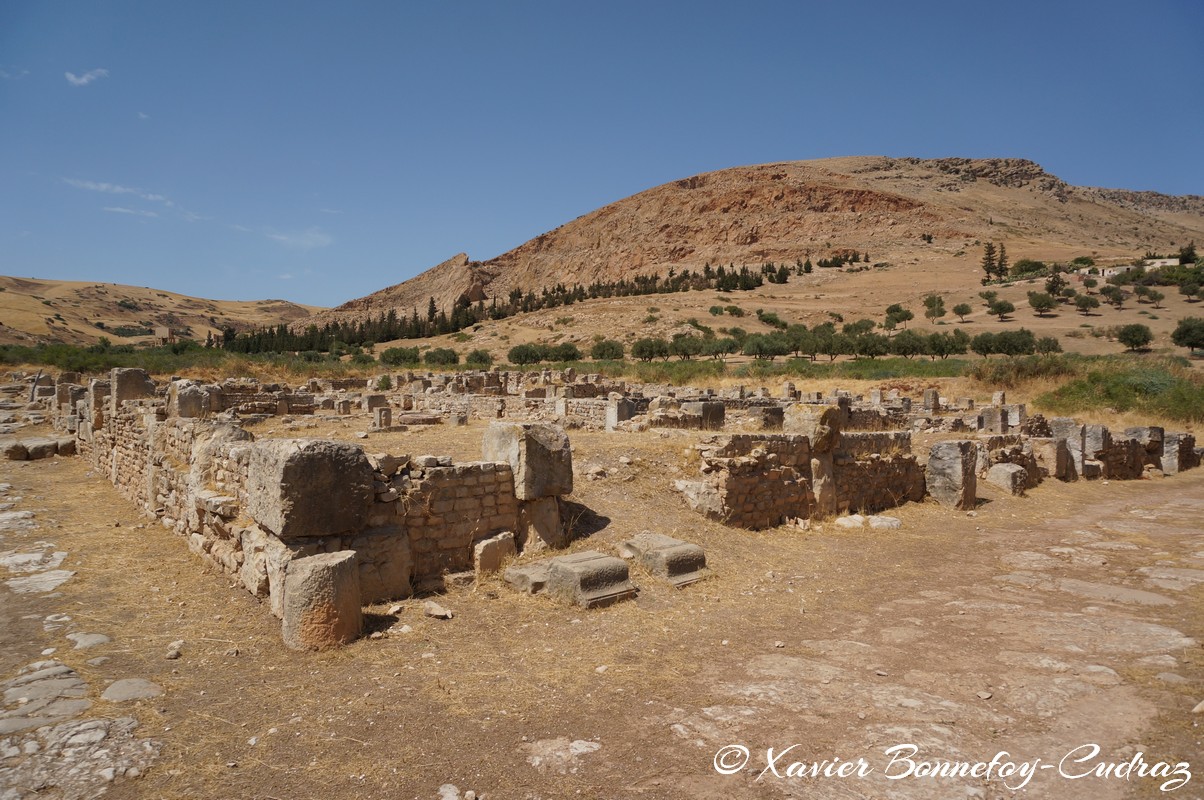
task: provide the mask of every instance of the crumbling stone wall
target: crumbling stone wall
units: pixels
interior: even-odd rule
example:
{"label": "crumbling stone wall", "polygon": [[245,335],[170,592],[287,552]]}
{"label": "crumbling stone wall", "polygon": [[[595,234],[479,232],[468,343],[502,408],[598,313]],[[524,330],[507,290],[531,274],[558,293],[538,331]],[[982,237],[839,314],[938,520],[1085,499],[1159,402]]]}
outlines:
{"label": "crumbling stone wall", "polygon": [[283,590],[289,565],[295,558],[353,550],[358,564],[358,582],[362,603],[411,595],[414,589],[438,584],[446,573],[472,569],[473,544],[498,533],[517,529],[520,505],[510,464],[489,462],[454,465],[446,458],[379,455],[369,459],[358,446],[315,440],[256,440],[227,415],[207,414],[204,418],[169,416],[180,404],[157,394],[146,376],[124,371],[109,382],[96,381],[74,399],[67,391],[55,411],[60,420],[87,412],[87,419],[77,419],[79,452],[103,471],[122,495],[170,529],[186,537],[191,550],[215,568],[235,576],[252,593],[267,597],[275,614],[284,614]]}
{"label": "crumbling stone wall", "polygon": [[[853,510],[875,512],[924,498],[924,469],[910,453],[910,434],[867,433],[842,435],[838,431],[825,437],[825,452],[814,450],[810,437],[797,434],[738,434],[716,439],[699,446],[701,479],[678,481],[675,485],[692,507],[713,518],[734,526],[755,529],[773,527],[791,518],[807,519],[819,514]],[[821,481],[814,471],[817,463],[830,474],[824,478],[830,486],[831,509],[822,508],[818,494]],[[892,454],[884,456],[876,451],[888,447]]]}

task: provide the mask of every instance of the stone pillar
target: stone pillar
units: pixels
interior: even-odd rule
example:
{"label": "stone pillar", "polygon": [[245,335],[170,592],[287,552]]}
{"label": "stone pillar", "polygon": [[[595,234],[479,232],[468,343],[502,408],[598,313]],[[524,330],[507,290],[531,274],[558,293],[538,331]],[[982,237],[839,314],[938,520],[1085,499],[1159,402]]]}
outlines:
{"label": "stone pillar", "polygon": [[962,510],[972,510],[976,505],[977,478],[976,473],[977,449],[974,442],[963,440],[938,442],[931,449],[926,471],[926,482],[928,493],[941,504]]}
{"label": "stone pillar", "polygon": [[378,430],[386,430],[390,428],[392,424],[391,415],[391,410],[388,406],[374,409],[374,422],[373,427]]}
{"label": "stone pillar", "polygon": [[359,568],[355,551],[342,551],[294,559],[288,563],[285,578],[282,633],[285,644],[292,649],[317,650],[348,643],[358,638],[362,630],[362,610],[360,604]]}
{"label": "stone pillar", "polygon": [[997,435],[1006,434],[1008,430],[1007,412],[1003,408],[996,406],[982,408],[978,416],[978,429],[984,433]]}
{"label": "stone pillar", "polygon": [[936,389],[926,389],[923,394],[923,410],[935,412],[939,411],[941,406],[940,404],[939,391]]}

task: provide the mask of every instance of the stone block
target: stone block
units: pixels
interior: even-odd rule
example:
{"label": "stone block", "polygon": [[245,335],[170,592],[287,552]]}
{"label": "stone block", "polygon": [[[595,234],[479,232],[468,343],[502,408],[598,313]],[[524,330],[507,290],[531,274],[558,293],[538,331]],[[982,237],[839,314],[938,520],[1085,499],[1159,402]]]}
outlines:
{"label": "stone block", "polygon": [[137,368],[115,368],[111,370],[110,380],[111,394],[114,410],[120,408],[120,404],[125,401],[155,397],[155,385],[145,370]]}
{"label": "stone block", "polygon": [[483,438],[483,460],[509,463],[512,469],[516,497],[521,500],[532,500],[569,494],[573,489],[572,452],[568,436],[560,426],[542,423],[507,423],[495,422],[490,424]]}
{"label": "stone block", "polygon": [[410,596],[412,591],[413,560],[409,535],[402,526],[393,524],[370,529],[347,540],[347,546],[356,553],[358,563],[361,604],[368,604]]}
{"label": "stone block", "polygon": [[1013,404],[1004,406],[1007,417],[1007,422],[1009,427],[1019,427],[1024,424],[1027,419],[1027,413],[1025,404]]}
{"label": "stone block", "polygon": [[506,561],[515,557],[517,553],[514,533],[507,531],[474,544],[474,568],[478,576],[499,572]]}
{"label": "stone block", "polygon": [[1151,455],[1160,456],[1162,452],[1165,434],[1164,428],[1152,426],[1146,427],[1133,427],[1125,429],[1125,436],[1137,441],[1144,450]]}
{"label": "stone block", "polygon": [[554,497],[546,497],[535,500],[523,501],[520,505],[518,517],[518,531],[517,544],[522,551],[536,551],[548,548],[559,549],[568,545],[569,538],[561,519],[558,499]]}
{"label": "stone block", "polygon": [[1112,446],[1112,437],[1108,427],[1101,425],[1086,425],[1084,435],[1084,454],[1086,459],[1098,460],[1101,454]]}
{"label": "stone block", "polygon": [[587,608],[603,607],[635,596],[637,589],[630,583],[628,566],[623,559],[593,551],[585,551],[553,559],[549,566],[547,589],[548,594],[561,601]]}
{"label": "stone block", "polygon": [[516,565],[507,568],[504,574],[504,581],[517,591],[529,594],[536,594],[545,590],[548,582],[549,575],[550,561],[541,561],[528,564]]}
{"label": "stone block", "polygon": [[1048,421],[1051,432],[1054,438],[1062,439],[1066,441],[1070,460],[1067,468],[1074,473],[1066,478],[1072,480],[1083,476],[1083,468],[1085,444],[1085,427],[1072,418],[1064,417],[1055,417]]}
{"label": "stone block", "polygon": [[77,450],[75,437],[59,437],[56,441],[56,454],[60,456],[71,456],[76,455]]}
{"label": "stone block", "polygon": [[927,411],[939,411],[941,407],[939,392],[937,389],[925,389],[923,395],[923,408]]}
{"label": "stone block", "polygon": [[698,581],[709,574],[704,550],[699,546],[664,535],[645,531],[624,542],[620,548],[620,555],[635,560],[652,574],[665,579],[678,588]]}
{"label": "stone block", "polygon": [[382,394],[372,394],[364,397],[361,402],[363,410],[369,411],[373,411],[379,408],[383,408],[388,406],[388,397]]}
{"label": "stone block", "polygon": [[358,531],[365,528],[370,505],[373,501],[373,470],[362,450],[351,445],[314,439],[261,440],[249,445],[246,514],[281,539],[334,535]]}
{"label": "stone block", "polygon": [[210,412],[210,393],[195,383],[188,381],[174,381],[168,388],[168,415],[184,418],[199,418],[207,416]]}
{"label": "stone block", "polygon": [[6,459],[11,460],[21,461],[29,459],[28,449],[23,442],[13,439],[7,440],[0,445],[0,449]]}
{"label": "stone block", "polygon": [[27,460],[36,460],[51,457],[58,453],[58,440],[53,438],[40,437],[23,440],[23,443],[27,451]]}
{"label": "stone block", "polygon": [[976,492],[977,486],[976,468],[977,450],[974,442],[963,440],[938,442],[932,447],[926,469],[926,484],[928,493],[941,504],[963,510],[972,510],[977,502]]}
{"label": "stone block", "polygon": [[292,559],[286,569],[282,630],[285,643],[290,648],[301,650],[317,650],[348,643],[358,638],[362,630],[361,595],[357,557],[354,551],[341,551]]}
{"label": "stone block", "polygon": [[725,420],[725,405],[719,401],[692,401],[681,404],[680,410],[685,414],[701,417],[701,427],[705,430],[721,430]]}
{"label": "stone block", "polygon": [[749,409],[748,416],[755,425],[762,430],[782,430],[784,425],[785,411],[783,407],[777,406],[763,406]]}
{"label": "stone block", "polygon": [[1195,438],[1192,434],[1184,433],[1164,433],[1160,463],[1164,474],[1176,474],[1186,469],[1194,468],[1199,465],[1199,458],[1195,453]]}
{"label": "stone block", "polygon": [[991,406],[981,409],[978,415],[978,428],[981,432],[994,435],[1007,434],[1009,427],[1007,410],[998,406]]}
{"label": "stone block", "polygon": [[999,463],[994,465],[988,470],[986,478],[987,482],[1003,489],[1014,495],[1023,495],[1028,481],[1028,471],[1022,465],[1009,463]]}
{"label": "stone block", "polygon": [[392,416],[390,407],[385,406],[374,409],[374,418],[373,427],[378,430],[386,430],[390,428],[392,424]]}
{"label": "stone block", "polygon": [[1032,448],[1032,452],[1037,464],[1043,475],[1065,481],[1073,480],[1076,475],[1071,460],[1070,451],[1066,440],[1058,438],[1033,438],[1028,441]]}

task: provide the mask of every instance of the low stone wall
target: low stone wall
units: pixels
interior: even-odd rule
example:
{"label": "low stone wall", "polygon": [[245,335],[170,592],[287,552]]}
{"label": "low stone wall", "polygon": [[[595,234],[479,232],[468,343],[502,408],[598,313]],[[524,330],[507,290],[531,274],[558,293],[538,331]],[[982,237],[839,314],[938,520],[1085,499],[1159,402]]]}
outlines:
{"label": "low stone wall", "polygon": [[[205,418],[170,416],[167,397],[116,398],[112,382],[99,382],[56,405],[56,417],[77,416],[78,451],[108,477],[122,495],[188,541],[189,548],[214,567],[237,578],[250,592],[268,598],[274,614],[283,615],[285,576],[293,559],[348,550],[355,552],[362,603],[409,596],[417,588],[433,588],[448,573],[472,570],[474,545],[496,534],[519,529],[523,504],[517,497],[512,465],[487,461],[455,465],[445,458],[378,455],[370,458],[358,446],[318,440],[256,440],[229,417],[206,413]],[[122,375],[123,386],[131,384],[131,375]]]}
{"label": "low stone wall", "polygon": [[842,512],[873,513],[900,506],[907,502],[920,502],[926,496],[924,467],[910,454],[887,456],[873,454],[863,459],[837,458],[834,463],[836,498],[837,507]]}

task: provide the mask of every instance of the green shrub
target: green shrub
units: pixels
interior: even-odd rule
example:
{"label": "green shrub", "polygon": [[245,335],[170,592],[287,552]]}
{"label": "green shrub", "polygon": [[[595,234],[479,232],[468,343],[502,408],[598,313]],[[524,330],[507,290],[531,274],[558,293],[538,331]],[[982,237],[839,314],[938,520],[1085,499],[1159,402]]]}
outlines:
{"label": "green shrub", "polygon": [[416,365],[421,362],[419,348],[392,347],[384,350],[380,355],[380,359],[382,363],[389,366],[412,365]]}
{"label": "green shrub", "polygon": [[625,353],[623,345],[620,342],[612,340],[602,340],[593,345],[590,352],[591,358],[595,360],[609,360],[618,361],[623,359]]}
{"label": "green shrub", "polygon": [[483,368],[489,368],[493,362],[493,358],[490,352],[484,349],[475,349],[467,354],[465,361],[467,365]]}
{"label": "green shrub", "polygon": [[423,357],[424,363],[428,365],[454,365],[459,363],[459,357],[455,350],[448,348],[432,348],[425,353]]}

